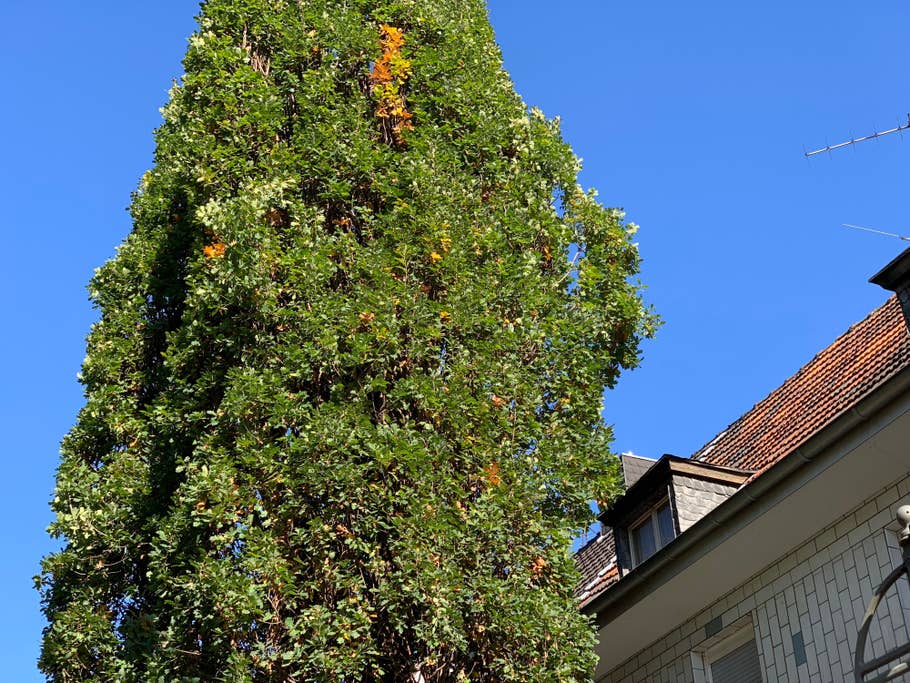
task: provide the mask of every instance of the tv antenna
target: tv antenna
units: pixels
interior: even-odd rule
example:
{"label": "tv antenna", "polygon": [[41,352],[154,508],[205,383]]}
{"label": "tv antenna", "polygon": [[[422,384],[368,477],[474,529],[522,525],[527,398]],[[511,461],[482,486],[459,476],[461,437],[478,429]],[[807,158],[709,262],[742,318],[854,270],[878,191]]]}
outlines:
{"label": "tv antenna", "polygon": [[812,151],[805,152],[805,157],[808,158],[823,153],[832,151],[841,148],[854,145],[858,143],[879,138],[886,135],[894,133],[901,133],[905,130],[910,129],[910,114],[908,114],[906,123],[900,124],[896,127],[888,130],[877,132],[858,138],[853,138],[848,141],[843,142],[833,145],[829,145],[823,148]]}
{"label": "tv antenna", "polygon": [[849,224],[842,224],[842,227],[844,227],[864,231],[881,235],[897,238],[901,240],[910,242],[910,237],[905,236],[894,233],[887,232],[865,227]]}

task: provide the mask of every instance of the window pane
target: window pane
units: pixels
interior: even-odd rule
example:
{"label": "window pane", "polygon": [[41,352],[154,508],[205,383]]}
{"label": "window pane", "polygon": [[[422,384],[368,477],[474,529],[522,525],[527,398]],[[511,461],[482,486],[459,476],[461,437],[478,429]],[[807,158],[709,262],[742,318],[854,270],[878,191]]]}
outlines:
{"label": "window pane", "polygon": [[637,560],[636,564],[644,561],[656,552],[656,545],[654,535],[653,527],[650,516],[643,524],[633,529],[633,542],[637,556]]}
{"label": "window pane", "polygon": [[713,683],[762,683],[757,647],[754,640],[751,640],[710,664]]}
{"label": "window pane", "polygon": [[661,507],[657,512],[657,516],[660,538],[660,547],[667,545],[675,536],[675,531],[671,509],[668,504]]}

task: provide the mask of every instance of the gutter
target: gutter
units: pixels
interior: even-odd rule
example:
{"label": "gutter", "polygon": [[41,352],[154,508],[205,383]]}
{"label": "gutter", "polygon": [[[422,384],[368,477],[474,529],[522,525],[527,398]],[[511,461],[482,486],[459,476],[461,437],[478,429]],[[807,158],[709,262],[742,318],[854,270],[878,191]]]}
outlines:
{"label": "gutter", "polygon": [[595,615],[598,629],[602,628],[654,590],[655,585],[663,585],[713,549],[757,519],[775,504],[801,487],[802,482],[794,480],[793,475],[803,472],[810,474],[813,469],[822,471],[842,457],[827,458],[821,457],[831,446],[857,428],[869,422],[891,403],[910,391],[910,365],[885,380],[852,407],[848,409],[750,483],[744,486],[651,558],[593,600],[581,608],[582,613]]}

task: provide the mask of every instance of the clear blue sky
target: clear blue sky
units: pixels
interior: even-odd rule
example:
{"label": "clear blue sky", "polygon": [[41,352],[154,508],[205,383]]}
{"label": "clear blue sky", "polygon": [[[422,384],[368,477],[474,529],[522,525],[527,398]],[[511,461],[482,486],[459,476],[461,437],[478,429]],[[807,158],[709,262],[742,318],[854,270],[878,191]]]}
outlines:
{"label": "clear blue sky", "polygon": [[[647,296],[666,321],[657,339],[647,344],[642,368],[625,376],[607,400],[606,420],[616,425],[616,448],[656,457],[666,451],[688,456],[887,296],[865,280],[901,250],[902,242],[844,230],[842,222],[910,233],[906,189],[910,174],[910,141],[893,136],[807,163],[802,150],[895,125],[908,111],[907,3],[782,2],[618,3],[605,0],[491,0],[491,14],[509,70],[526,101],[562,118],[565,135],[585,162],[582,183],[599,189],[604,204],[622,206],[639,225]],[[0,188],[4,333],[0,338],[0,410],[8,491],[0,572],[4,681],[41,681],[34,667],[42,623],[30,578],[51,545],[45,535],[59,443],[83,400],[75,377],[84,352],[84,337],[94,317],[83,289],[94,269],[109,257],[128,230],[128,196],[151,161],[152,131],[194,24],[195,0],[51,2],[7,0],[0,4],[3,103],[0,109]]]}

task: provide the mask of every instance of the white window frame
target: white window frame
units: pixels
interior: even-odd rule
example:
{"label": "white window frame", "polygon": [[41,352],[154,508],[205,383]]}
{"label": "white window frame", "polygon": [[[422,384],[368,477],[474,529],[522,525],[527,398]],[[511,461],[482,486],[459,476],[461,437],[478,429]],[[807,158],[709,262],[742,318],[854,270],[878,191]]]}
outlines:
{"label": "white window frame", "polygon": [[[649,522],[651,525],[655,546],[655,554],[661,550],[667,544],[662,544],[658,518],[658,512],[665,506],[669,506],[669,495],[655,505],[645,514],[640,517],[632,524],[628,527],[629,533],[629,543],[631,551],[632,561],[632,566],[636,567],[641,564],[644,560],[640,559],[640,555],[635,538],[635,531]],[[674,523],[674,535],[672,540],[677,537],[676,529]],[[671,509],[671,518],[672,516],[672,506]]]}

